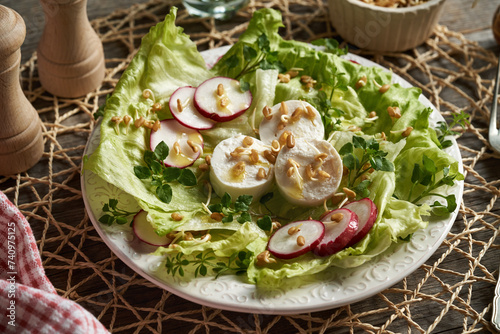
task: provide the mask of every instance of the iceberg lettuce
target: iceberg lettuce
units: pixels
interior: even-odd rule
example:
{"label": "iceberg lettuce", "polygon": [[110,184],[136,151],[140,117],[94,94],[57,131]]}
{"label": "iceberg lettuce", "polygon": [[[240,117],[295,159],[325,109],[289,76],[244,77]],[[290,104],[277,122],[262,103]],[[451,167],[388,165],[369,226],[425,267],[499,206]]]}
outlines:
{"label": "iceberg lettuce", "polygon": [[[283,26],[280,13],[269,8],[256,11],[246,31],[212,69],[208,70],[194,43],[175,24],[176,9],[172,8],[171,12],[143,38],[140,48],[119,81],[113,94],[106,104],[104,116],[102,120],[100,145],[85,163],[84,168],[98,175],[107,182],[134,196],[141,208],[148,212],[148,219],[159,235],[187,228],[191,230],[213,229],[212,242],[180,241],[177,248],[159,248],[157,254],[166,255],[181,252],[186,255],[211,250],[219,257],[228,257],[239,250],[247,250],[257,254],[266,248],[267,238],[254,222],[215,224],[208,220],[204,205],[208,198],[202,186],[188,187],[172,182],[173,198],[169,204],[162,203],[152,190],[150,183],[139,179],[134,175],[133,166],[142,165],[144,153],[149,147],[149,130],[130,127],[127,132],[122,126],[118,132],[111,120],[114,116],[148,117],[155,120],[169,118],[168,98],[180,86],[196,86],[212,76],[237,77],[245,68],[246,49],[257,46],[261,35],[266,35],[272,55],[287,69],[301,68],[301,75],[311,76],[320,83],[336,78],[346,88],[334,90],[331,106],[342,110],[341,120],[361,128],[359,135],[380,141],[380,147],[395,166],[395,172],[376,171],[371,175],[370,196],[377,206],[379,214],[375,225],[366,237],[357,244],[328,257],[319,257],[311,253],[286,261],[280,260],[270,267],[259,267],[253,261],[247,270],[248,280],[259,285],[278,286],[287,278],[314,274],[332,266],[347,268],[359,266],[379,255],[395,244],[403,242],[413,233],[427,224],[422,218],[430,208],[405,201],[410,186],[413,165],[425,155],[434,160],[439,171],[449,166],[456,172],[457,163],[439,148],[435,132],[429,128],[428,117],[432,110],[426,108],[417,100],[422,91],[416,88],[406,89],[394,83],[384,95],[379,92],[380,85],[391,83],[391,73],[380,68],[362,66],[328,53],[316,50],[306,43],[284,40],[277,32]],[[202,132],[206,144],[205,149],[209,153],[221,140],[240,133],[253,135],[262,118],[261,110],[264,106],[288,99],[318,100],[318,90],[305,91],[298,77],[287,83],[277,83],[277,69],[259,70],[243,74],[242,79],[249,83],[254,99],[248,111],[238,118]],[[256,201],[251,207],[251,212],[258,216],[269,214],[269,210],[283,221],[306,219],[310,216],[317,218],[324,212],[323,206],[311,208],[296,207],[286,202],[275,187],[273,198],[264,205]],[[353,138],[353,132],[337,131],[331,137],[331,142],[338,150]],[[150,89],[156,101],[165,106],[157,114],[149,115],[149,101],[142,97],[145,89]],[[395,121],[387,115],[388,106],[401,108],[402,117]],[[355,89],[356,82],[363,76],[371,78],[363,88]],[[376,111],[379,117],[373,122],[364,121],[370,111]],[[415,129],[408,138],[402,138],[401,131],[411,126]],[[180,212],[185,218],[181,221],[175,221],[169,216],[173,212]],[[199,160],[192,169],[202,181],[209,179],[198,172]],[[379,134],[385,132],[389,140],[381,141]],[[221,200],[214,195],[211,204]],[[226,65],[234,59],[233,66]]]}

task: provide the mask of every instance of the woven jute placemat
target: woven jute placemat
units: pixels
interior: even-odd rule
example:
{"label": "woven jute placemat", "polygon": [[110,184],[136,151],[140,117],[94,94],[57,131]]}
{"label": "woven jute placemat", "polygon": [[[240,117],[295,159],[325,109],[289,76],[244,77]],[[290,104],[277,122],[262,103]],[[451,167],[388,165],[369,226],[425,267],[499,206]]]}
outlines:
{"label": "woven jute placemat", "polygon": [[[23,85],[26,94],[42,117],[45,150],[42,160],[28,172],[0,179],[0,188],[17,205],[33,227],[46,272],[60,294],[77,302],[97,316],[112,333],[199,333],[273,333],[337,333],[360,332],[381,333],[404,332],[438,332],[451,324],[459,332],[491,332],[491,299],[498,274],[499,242],[499,186],[497,162],[500,156],[492,151],[487,142],[487,125],[492,95],[492,73],[496,63],[495,56],[460,34],[438,25],[433,36],[422,46],[409,52],[384,55],[364,54],[418,86],[445,117],[463,110],[470,115],[471,124],[464,129],[456,128],[461,134],[458,139],[466,176],[463,202],[457,219],[447,238],[431,258],[409,277],[392,287],[366,300],[331,310],[306,314],[281,316],[237,313],[204,307],[187,301],[155,286],[137,274],[120,261],[99,238],[85,211],[79,182],[83,151],[88,137],[96,124],[92,115],[112,91],[120,75],[129,63],[148,29],[163,19],[171,5],[182,6],[178,1],[153,0],[93,21],[93,26],[103,41],[106,55],[107,75],[101,87],[81,99],[62,99],[54,97],[45,91],[38,81],[36,53],[21,69]],[[189,17],[183,9],[179,11],[178,22],[197,44],[200,50],[232,44],[245,29],[252,12],[264,6],[279,9],[283,14],[285,26],[282,36],[307,42],[322,37],[336,37],[328,18],[328,9],[323,1],[277,0],[263,2],[252,0],[249,7],[239,13],[230,23]]]}

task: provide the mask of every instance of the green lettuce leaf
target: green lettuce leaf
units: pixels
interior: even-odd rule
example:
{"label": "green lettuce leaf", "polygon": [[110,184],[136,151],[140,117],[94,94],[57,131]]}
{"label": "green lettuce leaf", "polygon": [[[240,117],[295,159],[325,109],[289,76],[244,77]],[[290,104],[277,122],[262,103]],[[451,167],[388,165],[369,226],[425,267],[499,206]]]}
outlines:
{"label": "green lettuce leaf", "polygon": [[[145,150],[149,148],[149,130],[143,127],[135,128],[132,124],[127,128],[121,124],[118,133],[111,119],[115,116],[120,117],[128,115],[135,119],[139,116],[154,120],[162,116],[149,114],[148,107],[149,101],[141,96],[145,89],[151,89],[156,99],[165,106],[171,93],[179,87],[189,85],[196,86],[211,76],[193,42],[183,33],[181,28],[175,26],[176,8],[172,8],[170,14],[166,16],[165,21],[158,24],[143,38],[140,49],[120,79],[112,96],[107,101],[101,127],[101,138],[100,145],[84,164],[84,169],[92,171],[107,182],[134,196],[142,208],[149,213],[148,219],[161,235],[165,234],[182,224],[171,219],[168,213],[182,211],[188,219],[202,210],[201,202],[207,199],[197,187],[187,187],[174,183],[172,185],[175,200],[167,205],[157,198],[150,184],[137,178],[132,167],[145,164],[142,160]],[[163,115],[169,114],[164,110]]]}

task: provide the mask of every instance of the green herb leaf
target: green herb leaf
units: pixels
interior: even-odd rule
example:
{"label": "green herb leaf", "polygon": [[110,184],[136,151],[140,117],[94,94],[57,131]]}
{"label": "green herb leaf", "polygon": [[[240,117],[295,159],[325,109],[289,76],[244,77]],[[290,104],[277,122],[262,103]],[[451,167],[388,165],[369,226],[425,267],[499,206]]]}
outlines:
{"label": "green herb leaf", "polygon": [[151,177],[151,172],[149,168],[144,166],[134,166],[134,174],[140,179],[147,179]]}
{"label": "green herb leaf", "polygon": [[353,141],[352,141],[355,148],[366,149],[367,146],[366,141],[363,137],[355,136],[353,136]]}
{"label": "green herb leaf", "polygon": [[253,196],[249,195],[240,195],[237,199],[235,203],[235,210],[238,211],[246,211],[248,210],[253,198]]}
{"label": "green herb leaf", "polygon": [[222,218],[222,222],[225,223],[229,223],[233,222],[234,218],[232,214],[230,214]]}
{"label": "green herb leaf", "polygon": [[229,193],[225,192],[221,199],[221,205],[226,208],[229,208],[231,206],[232,200],[232,199]]}
{"label": "green herb leaf", "polygon": [[192,170],[190,169],[184,168],[186,169],[182,169],[179,176],[177,180],[178,180],[179,183],[185,186],[194,186],[197,184],[197,180],[196,176]]}
{"label": "green herb leaf", "polygon": [[257,224],[262,230],[266,231],[270,231],[272,227],[272,221],[270,216],[267,215],[257,220]]}
{"label": "green herb leaf", "polygon": [[376,170],[378,171],[393,172],[395,169],[394,164],[390,161],[384,157],[376,156],[372,158],[371,163],[372,167]]}
{"label": "green herb leaf", "polygon": [[155,147],[154,154],[157,160],[162,161],[166,159],[169,153],[169,148],[165,142],[163,141],[162,141]]}
{"label": "green herb leaf", "polygon": [[239,59],[238,59],[237,55],[234,55],[225,60],[225,64],[229,69],[237,67],[239,63]]}
{"label": "green herb leaf", "polygon": [[244,224],[243,223],[252,221],[252,219],[250,213],[247,212],[243,212],[237,220],[240,224]]}
{"label": "green herb leaf", "polygon": [[208,205],[208,209],[212,212],[215,212],[222,213],[223,209],[223,207],[221,203],[216,203],[218,204],[214,204]]}
{"label": "green herb leaf", "polygon": [[356,163],[357,158],[352,154],[350,153],[346,155],[345,155],[342,160],[343,161],[343,165],[350,170],[354,170],[356,169],[357,161]]}
{"label": "green herb leaf", "polygon": [[240,79],[240,90],[243,92],[249,91],[250,89],[250,83],[246,81],[245,81],[242,79]]}
{"label": "green herb leaf", "polygon": [[243,48],[243,53],[245,61],[248,62],[256,58],[257,56],[257,51],[250,46],[246,45],[244,45]]}
{"label": "green herb leaf", "polygon": [[338,153],[343,156],[344,155],[348,154],[352,154],[353,152],[354,147],[352,143],[350,142],[342,146],[342,147]]}
{"label": "green herb leaf", "polygon": [[167,204],[170,203],[170,202],[172,198],[172,189],[170,185],[168,184],[163,184],[163,185],[156,188],[156,194],[158,198],[159,199],[163,202]]}
{"label": "green herb leaf", "polygon": [[344,49],[339,47],[339,43],[337,40],[328,38],[320,38],[322,39],[318,39],[311,42],[313,45],[320,46],[325,46],[325,52],[331,53],[337,55],[344,55],[348,53],[348,50],[347,45]]}
{"label": "green herb leaf", "polygon": [[368,180],[364,180],[361,182],[353,189],[359,198],[365,198],[369,196],[370,194],[368,187],[370,185],[370,181]]}
{"label": "green herb leaf", "polygon": [[268,53],[270,50],[270,43],[268,38],[266,34],[262,34],[258,37],[257,42],[258,46],[260,50],[264,53]]}
{"label": "green herb leaf", "polygon": [[153,160],[150,166],[150,169],[152,173],[153,174],[160,175],[162,172],[163,165],[157,161],[155,160],[154,162]]}
{"label": "green herb leaf", "polygon": [[147,166],[149,166],[155,161],[156,157],[154,153],[155,152],[149,151],[151,150],[146,150],[144,154],[144,160]]}
{"label": "green herb leaf", "polygon": [[411,182],[415,184],[420,182],[422,173],[420,169],[420,165],[416,163],[415,162],[414,166],[411,179]]}
{"label": "green herb leaf", "polygon": [[437,170],[433,160],[429,158],[425,155],[423,155],[423,165],[426,171],[432,174],[435,174]]}
{"label": "green herb leaf", "polygon": [[181,173],[181,169],[176,167],[167,167],[163,169],[163,180],[166,182],[171,182],[178,179],[180,177]]}
{"label": "green herb leaf", "polygon": [[106,214],[99,218],[99,222],[103,223],[102,224],[110,226],[114,222],[115,218],[113,216]]}
{"label": "green herb leaf", "polygon": [[128,221],[126,217],[118,216],[120,217],[116,217],[116,223],[122,225],[127,223]]}

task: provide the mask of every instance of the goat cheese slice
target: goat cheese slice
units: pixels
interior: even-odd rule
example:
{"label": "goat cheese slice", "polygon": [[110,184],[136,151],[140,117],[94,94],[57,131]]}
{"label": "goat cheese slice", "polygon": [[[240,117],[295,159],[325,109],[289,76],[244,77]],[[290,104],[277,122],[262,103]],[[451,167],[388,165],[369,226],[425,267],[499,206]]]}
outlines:
{"label": "goat cheese slice", "polygon": [[211,160],[210,173],[210,181],[214,190],[221,198],[225,192],[229,193],[234,200],[241,195],[252,195],[254,201],[269,191],[272,186],[274,178],[274,165],[264,157],[264,152],[270,148],[256,138],[240,135],[221,141],[214,149]]}
{"label": "goat cheese slice", "polygon": [[286,131],[292,132],[296,138],[320,139],[324,139],[324,128],[321,117],[317,109],[307,102],[298,100],[291,100],[279,103],[270,108],[270,112],[268,117],[264,117],[259,126],[259,133],[261,141],[269,145],[273,140],[278,140],[282,133]]}
{"label": "goat cheese slice", "polygon": [[338,153],[330,143],[324,140],[297,138],[295,141],[295,146],[291,148],[285,145],[277,156],[275,167],[275,176],[278,187],[283,196],[290,202],[296,205],[305,206],[315,206],[319,205],[336,193],[341,181],[343,168],[342,161]]}

